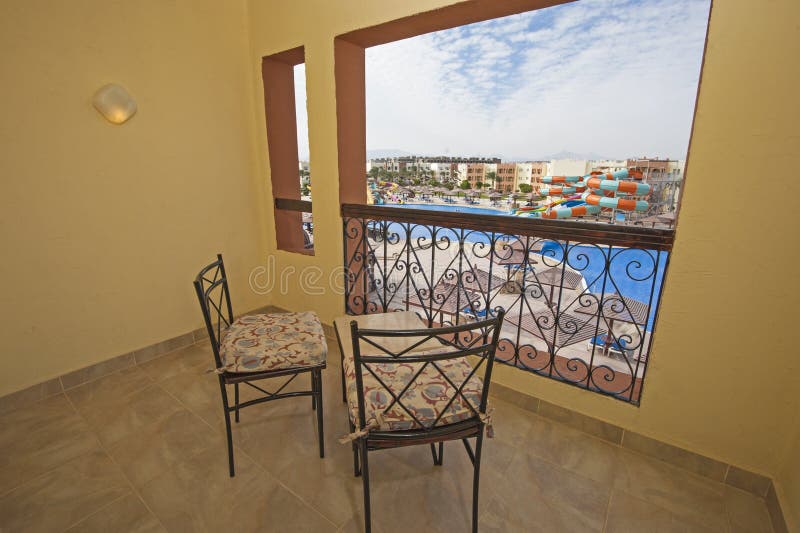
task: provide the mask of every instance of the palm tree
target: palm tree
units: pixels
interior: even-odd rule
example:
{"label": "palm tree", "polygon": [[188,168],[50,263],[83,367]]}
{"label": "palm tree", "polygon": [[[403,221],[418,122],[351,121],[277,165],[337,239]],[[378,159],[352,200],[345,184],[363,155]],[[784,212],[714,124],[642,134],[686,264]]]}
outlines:
{"label": "palm tree", "polygon": [[491,183],[491,188],[495,188],[495,182],[497,177],[495,172],[488,172],[486,175],[487,184],[488,186],[490,181]]}

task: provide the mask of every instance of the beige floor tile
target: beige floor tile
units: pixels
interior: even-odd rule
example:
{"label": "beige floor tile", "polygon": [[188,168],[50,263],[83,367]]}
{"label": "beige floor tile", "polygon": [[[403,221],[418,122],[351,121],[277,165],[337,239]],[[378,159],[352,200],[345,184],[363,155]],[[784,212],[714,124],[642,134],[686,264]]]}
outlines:
{"label": "beige floor tile", "polygon": [[237,474],[233,479],[228,476],[227,462],[218,460],[221,450],[209,450],[181,463],[148,483],[142,488],[142,496],[169,531],[335,531],[337,527],[284,488],[243,454],[239,454]]}
{"label": "beige floor tile", "polygon": [[66,392],[68,396],[78,409],[94,405],[112,403],[122,400],[150,385],[153,381],[137,365],[70,389]]}
{"label": "beige floor tile", "polygon": [[[493,499],[492,504],[488,510],[481,513],[479,517],[479,531],[482,533],[526,533],[531,531],[544,532],[548,531],[540,522],[534,526],[527,524],[512,523],[503,516],[500,515],[503,511]],[[549,531],[559,531],[556,529],[550,529]]]}
{"label": "beige floor tile", "polygon": [[[289,469],[294,468],[299,461],[319,460],[318,439],[316,429],[316,419],[309,405],[302,401],[302,412],[295,414],[270,411],[282,401],[275,403],[257,406],[243,412],[241,422],[235,425],[234,441],[262,466],[274,475],[278,475]],[[337,451],[332,447],[339,445],[334,438],[339,435],[331,430],[326,441],[329,455]],[[287,400],[284,402],[295,402],[298,400]]]}
{"label": "beige floor tile", "polygon": [[747,532],[756,533],[771,533],[773,530],[771,525],[770,518],[765,501],[751,494],[732,487],[726,487],[724,497],[732,532],[735,533],[743,533]]}
{"label": "beige floor tile", "polygon": [[489,529],[502,529],[504,523],[509,529],[530,528],[534,524],[543,531],[602,531],[609,495],[608,486],[577,475],[526,452],[515,457],[507,472],[504,483],[497,491],[497,495],[490,504],[485,520]]}
{"label": "beige floor tile", "polygon": [[108,448],[108,452],[117,462],[134,485],[139,487],[174,465],[208,449],[219,449],[225,442],[222,435],[211,428],[197,416],[186,410],[180,410],[159,421],[144,426],[133,435],[117,441]]}
{"label": "beige floor tile", "polygon": [[[342,401],[337,347],[330,345],[329,368],[323,371],[326,458],[319,459],[316,418],[308,397],[279,400],[243,409],[240,424],[233,424],[237,476],[229,477],[218,376],[204,372],[211,367],[211,353],[208,343],[189,347],[75,388],[23,410],[0,414],[0,427],[14,429],[0,433],[0,530],[11,530],[138,531],[253,531],[363,531],[362,478],[354,478],[352,448],[336,440],[348,432],[348,411]],[[756,497],[618,447],[498,399],[492,399],[495,437],[484,441],[479,508],[481,531],[600,531],[606,523],[608,532],[643,531],[771,531],[764,503]],[[373,531],[469,531],[472,499],[472,466],[460,441],[446,443],[443,467],[433,465],[428,445],[369,453]],[[309,376],[299,376],[285,391],[309,389]],[[242,385],[241,401],[259,397],[260,393]],[[131,490],[122,472],[138,487],[146,506]],[[273,391],[280,385],[271,379],[259,384]],[[98,449],[97,435],[113,459]],[[232,404],[234,387],[227,387]]]}
{"label": "beige floor tile", "polygon": [[79,406],[78,410],[86,419],[89,425],[105,445],[109,446],[125,438],[134,437],[147,426],[167,419],[173,414],[184,409],[178,402],[158,385],[151,385],[122,399],[106,403],[95,403]]}
{"label": "beige floor tile", "polygon": [[695,473],[701,476],[720,482],[724,482],[728,468],[727,464],[642,435],[628,430],[624,435],[623,447],[650,457],[656,458],[670,464]]}
{"label": "beige floor tile", "polygon": [[[340,533],[363,533],[365,530],[364,523],[364,519],[362,515],[358,515],[350,518],[338,531]],[[371,525],[371,529],[372,533],[384,533],[380,526],[380,525],[373,522]]]}
{"label": "beige floor tile", "polygon": [[195,375],[203,374],[214,367],[213,353],[208,343],[201,345],[191,345],[154,359],[138,366],[154,381],[160,382],[174,378],[178,375],[187,373]]}
{"label": "beige floor tile", "polygon": [[65,464],[43,475],[29,481],[0,498],[0,521],[4,532],[23,531],[61,531],[85,518],[99,509],[130,492],[129,486],[117,466],[103,452],[91,452]]}
{"label": "beige floor tile", "polygon": [[619,467],[618,447],[600,439],[592,437],[577,430],[536,415],[530,415],[531,429],[525,437],[525,448],[531,453],[557,464],[565,469],[607,485],[611,484]]}
{"label": "beige floor tile", "polygon": [[72,459],[98,449],[97,439],[63,394],[59,394],[23,408],[0,415],[0,459],[0,494],[4,494],[11,489]]}
{"label": "beige floor tile", "polygon": [[224,428],[221,396],[217,374],[211,373],[199,375],[192,373],[182,373],[160,383],[161,387],[174,397],[183,405],[212,425]]}
{"label": "beige floor tile", "polygon": [[471,527],[471,505],[465,505],[464,501],[471,501],[471,484],[460,484],[455,482],[445,467],[437,467],[436,475],[421,475],[408,479],[393,481],[371,487],[372,519],[384,532],[406,532],[410,530],[434,532],[469,531]]}
{"label": "beige floor tile", "polygon": [[68,530],[69,533],[102,533],[115,532],[138,533],[156,533],[166,531],[157,519],[145,506],[138,496],[130,493],[98,511]]}
{"label": "beige floor tile", "polygon": [[662,508],[620,491],[614,491],[611,497],[605,533],[638,533],[642,532],[663,533],[711,533],[715,531],[727,531],[727,529],[716,530],[681,520],[672,513]]}
{"label": "beige floor tile", "polygon": [[620,461],[613,483],[614,487],[667,510],[684,520],[704,525],[719,531],[724,531],[728,523],[723,499],[724,485],[695,475],[657,460],[624,450],[619,450]]}

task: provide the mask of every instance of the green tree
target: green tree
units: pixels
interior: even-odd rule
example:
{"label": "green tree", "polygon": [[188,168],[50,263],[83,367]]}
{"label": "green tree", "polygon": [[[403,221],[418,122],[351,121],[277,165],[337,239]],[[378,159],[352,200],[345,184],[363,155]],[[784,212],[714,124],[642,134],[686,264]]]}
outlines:
{"label": "green tree", "polygon": [[455,186],[454,185],[452,182],[448,182],[444,184],[444,187],[449,190],[453,190]]}
{"label": "green tree", "polygon": [[483,188],[484,184],[481,182],[477,182],[476,181],[475,188],[479,190]]}
{"label": "green tree", "polygon": [[459,187],[463,190],[467,190],[471,188],[470,183],[468,180],[464,180],[460,183]]}
{"label": "green tree", "polygon": [[522,183],[518,186],[520,192],[527,194],[532,192],[533,188],[530,184]]}
{"label": "green tree", "polygon": [[486,175],[487,185],[491,184],[491,187],[494,187],[497,179],[496,173],[494,172],[488,172]]}

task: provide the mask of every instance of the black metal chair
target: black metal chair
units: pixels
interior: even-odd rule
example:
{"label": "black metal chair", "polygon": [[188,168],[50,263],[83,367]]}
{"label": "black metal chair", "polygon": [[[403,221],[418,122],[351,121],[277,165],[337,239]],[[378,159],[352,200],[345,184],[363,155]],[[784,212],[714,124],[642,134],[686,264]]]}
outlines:
{"label": "black metal chair", "polygon": [[[234,319],[225,269],[222,256],[217,254],[217,260],[202,269],[193,281],[210,339],[221,391],[226,427],[230,477],[235,475],[230,414],[235,413],[235,421],[239,423],[240,409],[273,400],[302,396],[311,396],[313,409],[317,416],[320,457],[324,457],[322,386],[322,370],[326,368],[327,345],[321,323],[314,312],[249,315]],[[311,390],[282,392],[297,376],[306,373],[311,373]],[[285,376],[289,378],[273,393],[251,382]],[[242,383],[260,391],[264,396],[240,403],[238,386]],[[234,385],[234,405],[229,405],[227,385]]]}
{"label": "black metal chair", "polygon": [[[473,466],[473,488],[472,531],[477,532],[480,463],[484,431],[492,437],[490,412],[487,412],[487,400],[492,369],[504,313],[500,311],[492,319],[449,327],[412,329],[361,329],[356,319],[349,322],[349,331],[343,333],[343,319],[337,320],[337,333],[340,344],[351,433],[342,439],[342,443],[352,442],[355,475],[363,477],[365,526],[368,533],[371,529],[368,451],[414,445],[429,444],[435,466],[443,465],[444,441],[462,440]],[[390,313],[383,315],[389,323],[393,316],[404,313]],[[476,438],[474,450],[470,443],[469,438]],[[369,315],[369,320],[379,315]]]}

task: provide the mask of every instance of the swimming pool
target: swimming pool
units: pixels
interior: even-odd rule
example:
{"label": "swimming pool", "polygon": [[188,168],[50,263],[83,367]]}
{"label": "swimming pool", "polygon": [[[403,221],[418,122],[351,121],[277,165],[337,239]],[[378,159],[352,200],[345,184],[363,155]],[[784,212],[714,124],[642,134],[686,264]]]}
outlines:
{"label": "swimming pool", "polygon": [[[590,293],[616,293],[648,304],[652,292],[652,304],[646,327],[648,331],[652,330],[659,296],[669,253],[637,248],[612,247],[607,245],[571,244],[565,248],[564,244],[554,241],[545,241],[541,252],[545,264],[561,264],[566,254],[566,264],[583,275]],[[446,238],[453,242],[461,241],[487,244],[492,240],[514,240],[514,235],[494,235],[484,231],[441,228],[436,231],[436,239]],[[496,215],[508,215],[508,213],[490,209],[465,206],[418,204],[390,205],[394,207],[465,213]],[[430,228],[421,223],[388,223],[387,230],[403,238],[410,232],[410,238],[430,240],[431,234]]]}
{"label": "swimming pool", "polygon": [[[516,216],[509,210],[503,210],[475,207],[468,205],[429,204],[381,204],[381,206],[388,207],[394,207],[435,211],[440,211],[481,214],[507,216]],[[616,218],[621,221],[625,219],[624,213],[617,213]]]}
{"label": "swimming pool", "polygon": [[462,205],[430,204],[382,204],[382,207],[394,207],[416,209],[435,211],[441,211],[463,213],[483,214],[492,215],[511,216],[510,211],[499,211],[496,209],[492,209]]}

